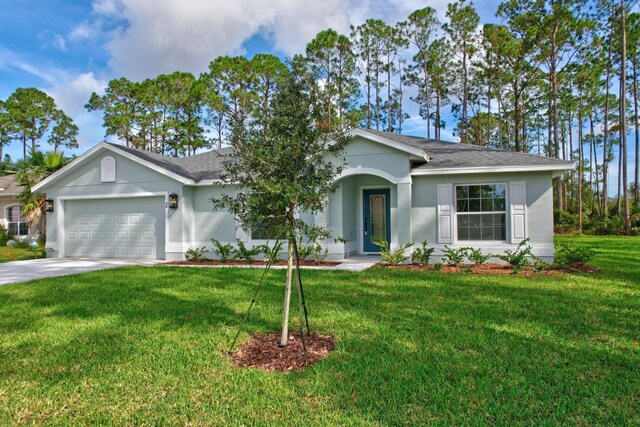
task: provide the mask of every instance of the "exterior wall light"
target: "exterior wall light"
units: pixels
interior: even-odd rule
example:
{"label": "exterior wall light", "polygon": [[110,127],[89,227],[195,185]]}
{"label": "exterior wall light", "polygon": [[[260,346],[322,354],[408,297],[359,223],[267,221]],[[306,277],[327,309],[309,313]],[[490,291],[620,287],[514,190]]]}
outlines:
{"label": "exterior wall light", "polygon": [[175,193],[171,193],[169,196],[169,208],[173,209],[177,209],[178,207],[178,195]]}
{"label": "exterior wall light", "polygon": [[48,212],[53,212],[54,210],[54,203],[53,199],[46,199],[45,202],[45,211]]}

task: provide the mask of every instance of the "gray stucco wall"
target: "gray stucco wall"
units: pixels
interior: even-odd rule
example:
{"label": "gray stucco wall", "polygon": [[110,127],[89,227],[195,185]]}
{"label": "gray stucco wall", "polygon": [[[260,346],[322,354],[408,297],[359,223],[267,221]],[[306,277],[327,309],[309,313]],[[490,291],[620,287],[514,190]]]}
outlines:
{"label": "gray stucco wall", "polygon": [[[466,184],[503,183],[507,184],[511,181],[526,181],[526,199],[527,203],[526,212],[527,233],[535,254],[548,258],[553,254],[553,201],[551,181],[552,177],[551,172],[526,172],[524,173],[494,174],[475,174],[432,176],[419,176],[413,177],[412,195],[412,241],[416,243],[427,240],[430,244],[440,248],[444,245],[437,245],[437,184]],[[474,242],[473,246],[486,248],[487,252],[492,250],[500,252],[507,248],[513,248],[511,244],[487,242],[480,244]],[[464,242],[455,242],[449,247],[470,246]],[[510,235],[509,209],[507,215],[507,236]],[[507,185],[507,197],[510,198],[508,191]]]}

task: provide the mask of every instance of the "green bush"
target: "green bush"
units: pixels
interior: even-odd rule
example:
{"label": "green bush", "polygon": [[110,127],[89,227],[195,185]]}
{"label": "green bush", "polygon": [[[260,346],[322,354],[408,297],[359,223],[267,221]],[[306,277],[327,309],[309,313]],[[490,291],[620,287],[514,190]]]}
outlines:
{"label": "green bush", "polygon": [[557,246],[555,251],[554,264],[562,269],[576,264],[586,264],[592,259],[595,254],[594,250],[588,247],[580,246],[572,246],[567,243],[563,243]]}
{"label": "green bush", "polygon": [[257,245],[249,248],[241,241],[237,238],[237,244],[238,248],[234,252],[234,258],[244,261],[249,264],[253,263],[257,255],[264,252],[264,245]]}
{"label": "green bush", "polygon": [[313,250],[313,246],[311,245],[306,245],[298,244],[297,247],[299,260],[304,260],[310,257],[311,257]]}
{"label": "green bush", "polygon": [[12,237],[8,232],[7,228],[4,225],[0,224],[0,247],[2,246],[6,246],[7,242],[12,239]]}
{"label": "green bush", "polygon": [[554,212],[554,229],[556,233],[566,233],[573,232],[577,231],[578,227],[578,214],[572,214],[563,210],[555,209]]}
{"label": "green bush", "polygon": [[443,264],[441,263],[434,263],[433,265],[434,271],[441,271]]}
{"label": "green bush", "polygon": [[482,249],[468,248],[467,249],[467,255],[468,259],[476,265],[481,265],[485,263],[493,255],[489,254],[483,254],[481,250]]}
{"label": "green bush", "polygon": [[516,249],[512,251],[510,250],[506,250],[504,255],[500,255],[499,257],[501,260],[505,261],[511,266],[513,274],[517,274],[522,268],[527,265],[531,265],[530,258],[538,259],[532,253],[532,248],[528,243],[530,239],[526,238],[520,242]]}
{"label": "green bush", "polygon": [[39,246],[44,248],[45,246],[46,248],[46,234],[47,233],[39,232],[37,236],[37,240],[36,241],[38,245]]}
{"label": "green bush", "polygon": [[312,247],[312,252],[311,256],[315,262],[323,262],[328,258],[329,254],[328,248],[324,248],[324,251],[322,247],[319,243],[315,243]]}
{"label": "green bush", "polygon": [[205,258],[204,254],[208,252],[208,251],[205,246],[201,248],[189,248],[185,253],[185,258],[190,261],[194,261],[199,262],[203,261]]}
{"label": "green bush", "polygon": [[424,267],[428,266],[430,258],[435,250],[436,249],[432,247],[428,247],[427,240],[421,242],[421,248],[416,248],[413,252],[411,256],[411,261],[419,264]]}
{"label": "green bush", "polygon": [[279,255],[283,248],[284,244],[284,240],[277,240],[273,247],[269,246],[269,242],[268,242],[262,246],[262,252],[264,255],[264,261],[270,261],[274,262],[279,259]]}
{"label": "green bush", "polygon": [[219,241],[213,238],[212,237],[211,241],[214,246],[213,251],[214,253],[221,262],[225,262],[231,258],[233,251],[233,245],[229,243],[223,244]]}
{"label": "green bush", "polygon": [[401,244],[399,248],[395,251],[391,251],[389,243],[385,241],[378,241],[373,243],[380,248],[380,254],[383,262],[393,265],[397,265],[402,263],[406,261],[409,257],[404,254],[406,249],[413,245],[412,243]]}
{"label": "green bush", "polygon": [[445,245],[445,249],[443,251],[443,261],[447,263],[448,265],[455,266],[463,262],[467,254],[467,248],[456,248],[458,249],[450,248]]}

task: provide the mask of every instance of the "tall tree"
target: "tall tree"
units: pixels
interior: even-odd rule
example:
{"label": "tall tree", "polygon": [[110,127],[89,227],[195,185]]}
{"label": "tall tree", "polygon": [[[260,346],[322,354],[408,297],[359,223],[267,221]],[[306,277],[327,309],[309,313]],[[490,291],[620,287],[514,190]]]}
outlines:
{"label": "tall tree", "polygon": [[136,113],[139,107],[140,100],[139,93],[139,84],[132,82],[125,78],[110,80],[104,94],[100,95],[94,92],[85,107],[89,111],[103,110],[103,126],[105,126],[106,136],[114,136],[123,142],[127,146],[133,146],[135,138],[137,134],[136,123]]}
{"label": "tall tree", "polygon": [[437,35],[437,31],[441,25],[437,18],[436,10],[430,7],[426,7],[415,11],[409,15],[408,19],[400,24],[404,36],[415,52],[412,63],[409,67],[408,81],[418,89],[418,95],[413,100],[419,105],[421,117],[426,120],[426,137],[431,138],[431,110],[433,93],[432,92],[436,84],[433,80],[434,69],[433,56],[438,52],[431,48],[434,39]]}
{"label": "tall tree", "polygon": [[468,123],[469,81],[470,68],[473,57],[478,50],[477,39],[477,29],[480,19],[476,10],[470,0],[458,0],[457,2],[448,4],[446,16],[450,20],[443,27],[450,39],[454,50],[459,60],[460,79],[458,93],[461,102],[460,111],[460,121],[458,126],[462,143],[468,143],[467,129]]}
{"label": "tall tree", "polygon": [[320,32],[306,47],[306,54],[304,61],[308,68],[314,85],[316,85],[320,100],[320,110],[323,123],[332,128],[337,127],[349,126],[351,112],[359,89],[357,80],[355,79],[356,63],[351,41],[345,36],[331,29]]}
{"label": "tall tree", "polygon": [[[19,88],[10,95],[5,104],[8,119],[10,123],[11,135],[12,140],[19,140],[23,146],[23,158],[26,159],[28,153],[35,153],[39,148],[43,138],[50,133],[49,142],[57,146],[62,145],[69,147],[77,147],[76,135],[77,129],[70,118],[62,111],[58,109],[53,99],[45,93],[35,88]],[[52,130],[52,125],[56,125]]]}
{"label": "tall tree", "polygon": [[626,132],[627,134],[626,118],[627,114],[626,101],[626,95],[627,37],[626,10],[624,0],[620,0],[621,39],[620,84],[620,145],[622,152],[621,156],[622,168],[622,180],[624,212],[624,217],[625,231],[627,235],[631,234],[630,210],[628,192],[628,165],[627,152],[628,154]]}

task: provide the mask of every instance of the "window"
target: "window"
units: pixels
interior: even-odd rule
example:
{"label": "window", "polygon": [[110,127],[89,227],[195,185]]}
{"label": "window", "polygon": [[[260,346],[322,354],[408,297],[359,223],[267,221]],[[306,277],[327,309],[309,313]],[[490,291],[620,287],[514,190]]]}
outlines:
{"label": "window", "polygon": [[251,228],[251,240],[284,240],[286,236],[282,235],[278,236],[274,230],[270,230],[266,225],[257,225]]}
{"label": "window", "polygon": [[502,184],[486,184],[484,185],[456,185],[456,200],[457,234],[458,240],[481,241],[506,241],[506,186]]}
{"label": "window", "polygon": [[21,207],[16,205],[16,206],[7,207],[6,216],[8,223],[8,231],[10,235],[17,236],[24,236],[28,235],[28,228],[24,218],[21,217],[20,213],[22,209]]}

